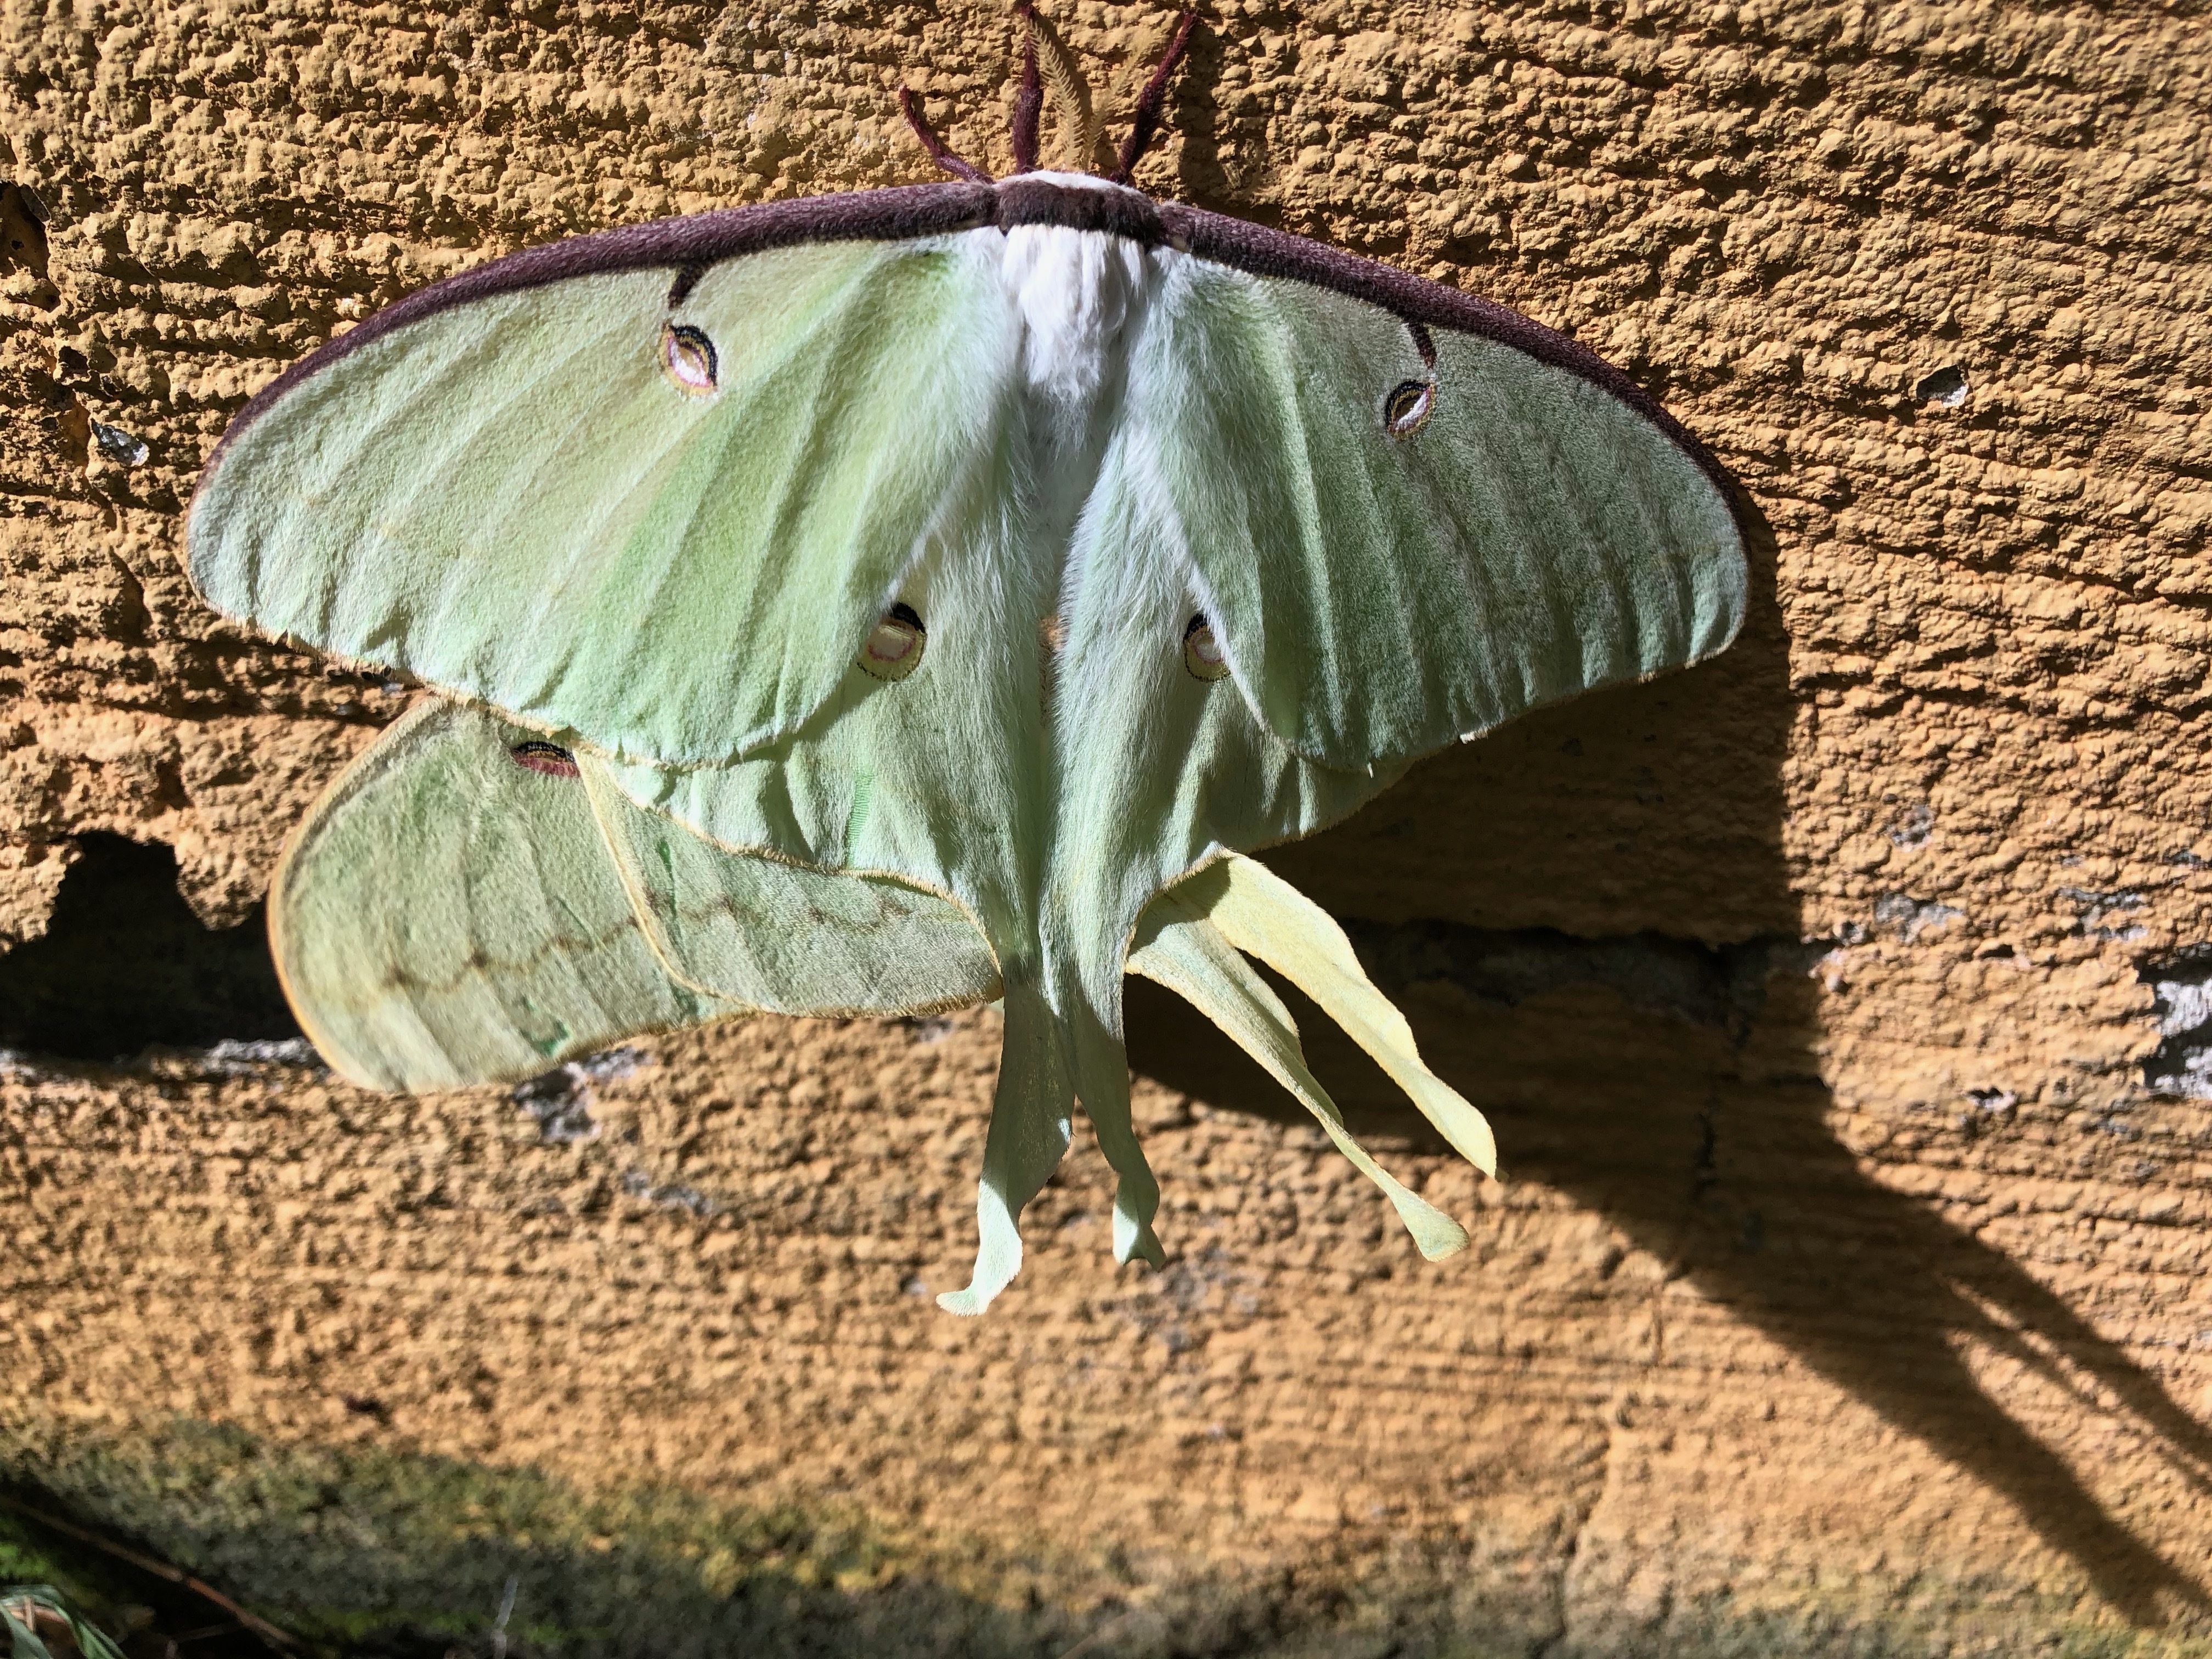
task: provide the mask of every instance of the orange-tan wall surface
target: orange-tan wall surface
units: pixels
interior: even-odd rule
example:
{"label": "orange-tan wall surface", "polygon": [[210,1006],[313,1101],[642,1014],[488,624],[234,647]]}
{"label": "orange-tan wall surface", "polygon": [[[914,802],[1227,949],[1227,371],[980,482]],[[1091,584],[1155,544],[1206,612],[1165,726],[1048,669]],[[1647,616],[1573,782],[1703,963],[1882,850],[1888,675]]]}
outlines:
{"label": "orange-tan wall surface", "polygon": [[[281,840],[319,788],[412,694],[251,636],[198,605],[179,567],[180,513],[203,460],[243,399],[308,348],[427,280],[508,250],[653,216],[931,176],[894,103],[908,83],[961,151],[1003,167],[1018,23],[996,4],[0,3],[0,1483],[201,1577],[316,1644],[410,1654],[484,1644],[511,1578],[510,1639],[530,1652],[1051,1656],[2212,1655],[2212,782],[2203,738],[2212,652],[2212,27],[2194,6],[1603,0],[1473,9],[1403,0],[1212,0],[1139,184],[1486,293],[1577,335],[1661,396],[1741,477],[1758,523],[1751,623],[1714,664],[1545,712],[1426,763],[1348,824],[1269,859],[1342,921],[1435,1063],[1496,1125],[1503,1180],[1459,1164],[1322,1018],[1305,1020],[1312,1061],[1377,1152],[1474,1233],[1465,1255],[1424,1264],[1371,1189],[1224,1039],[1163,995],[1131,992],[1139,1125],[1164,1188],[1165,1272],[1111,1264],[1109,1175],[1085,1135],[1031,1217],[1024,1273],[982,1320],[940,1314],[928,1294],[962,1282],[997,1042],[989,1012],[909,1023],[750,1022],[646,1042],[526,1086],[404,1100],[346,1087],[291,1037],[254,925]],[[1071,0],[1046,10],[1118,118],[1172,14]]]}

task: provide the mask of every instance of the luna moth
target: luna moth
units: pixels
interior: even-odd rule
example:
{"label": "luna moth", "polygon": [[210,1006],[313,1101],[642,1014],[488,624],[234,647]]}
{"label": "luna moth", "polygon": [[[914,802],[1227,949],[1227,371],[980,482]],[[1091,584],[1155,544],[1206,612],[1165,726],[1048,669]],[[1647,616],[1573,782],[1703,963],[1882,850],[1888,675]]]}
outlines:
{"label": "luna moth", "polygon": [[[1466,1234],[1360,1152],[1304,1062],[1294,1024],[1254,960],[1294,981],[1371,1051],[1460,1152],[1493,1172],[1494,1146],[1479,1113],[1434,1075],[1331,920],[1245,854],[1340,820],[1429,753],[1564,696],[1696,663],[1731,641],[1746,608],[1746,562],[1731,482],[1711,454],[1650,398],[1577,343],[1486,301],[1277,230],[1146,195],[1131,184],[1193,23],[1182,18],[1108,175],[1037,166],[1044,79],[1033,28],[1014,105],[1013,173],[995,181],[945,147],[905,94],[907,118],[951,180],[727,209],[591,234],[491,261],[411,295],[297,362],[245,405],[207,464],[187,519],[190,573],[210,605],[259,629],[434,688],[334,783],[294,836],[271,894],[271,939],[301,1023],[343,1073],[375,1087],[419,1090],[519,1077],[622,1036],[748,1012],[896,1013],[999,1002],[1003,1047],[978,1191],[980,1245],[971,1282],[942,1305],[980,1313],[1019,1267],[1018,1214],[1061,1158],[1079,1099],[1116,1176],[1115,1255],[1162,1263],[1156,1184],[1133,1131],[1121,1003],[1124,973],[1146,974],[1193,1000],[1294,1092],[1389,1197],[1426,1255],[1449,1255]],[[1058,94],[1069,67],[1048,36],[1044,66]]]}

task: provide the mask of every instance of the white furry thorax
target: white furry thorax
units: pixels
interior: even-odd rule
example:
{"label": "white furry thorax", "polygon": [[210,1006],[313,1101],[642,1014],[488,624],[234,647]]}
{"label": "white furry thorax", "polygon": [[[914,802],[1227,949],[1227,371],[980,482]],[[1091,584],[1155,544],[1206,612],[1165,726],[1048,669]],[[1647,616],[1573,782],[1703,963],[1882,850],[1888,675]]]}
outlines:
{"label": "white furry thorax", "polygon": [[[1030,386],[1061,419],[1080,419],[1097,395],[1126,329],[1141,301],[1148,265],[1143,250],[1127,238],[1038,223],[1008,229],[1000,273],[1006,291],[1021,312],[1025,331],[1024,368]],[[1109,190],[1127,188],[1089,175],[1053,173],[1033,175],[1062,184]]]}

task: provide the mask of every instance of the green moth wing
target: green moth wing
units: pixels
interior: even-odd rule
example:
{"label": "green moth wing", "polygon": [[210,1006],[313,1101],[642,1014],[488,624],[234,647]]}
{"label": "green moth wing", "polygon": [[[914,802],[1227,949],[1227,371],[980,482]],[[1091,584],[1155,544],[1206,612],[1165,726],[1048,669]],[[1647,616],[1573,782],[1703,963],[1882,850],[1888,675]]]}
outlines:
{"label": "green moth wing", "polygon": [[1384,1171],[1349,1133],[1336,1106],[1307,1067],[1294,1021],[1282,1002],[1208,918],[1203,900],[1170,889],[1142,917],[1128,961],[1129,971],[1152,979],[1190,1002],[1236,1041],[1312,1113],[1336,1147],[1389,1198],[1425,1258],[1438,1261],[1465,1249],[1469,1240],[1463,1228]]}
{"label": "green moth wing", "polygon": [[[421,1091],[520,1078],[623,1037],[753,1012],[897,1014],[969,1005],[999,994],[984,939],[954,905],[906,887],[723,852],[608,789],[595,793],[583,772],[596,763],[473,706],[427,698],[368,748],[329,788],[289,842],[271,890],[272,952],[301,1024],[341,1074],[371,1086]],[[865,950],[905,966],[868,973],[860,964]]]}
{"label": "green moth wing", "polygon": [[507,287],[481,282],[449,301],[427,289],[410,313],[356,345],[341,335],[234,424],[197,489],[186,532],[189,568],[216,608],[329,653],[378,664],[619,751],[678,762],[728,758],[793,725],[819,703],[940,526],[975,514],[1000,428],[1011,417],[1018,328],[983,250],[956,234],[774,246],[698,268],[610,269]]}
{"label": "green moth wing", "polygon": [[489,714],[464,704],[425,698],[385,732],[331,785],[290,838],[273,882],[268,911],[272,952],[293,1009],[319,1051],[343,1076],[367,1086],[419,1091],[526,1077],[624,1036],[744,1012],[741,1006],[697,994],[667,976],[639,926],[580,784],[560,750]]}
{"label": "green moth wing", "polygon": [[[1093,1079],[1085,1103],[1129,1191],[1115,1212],[1117,1250],[1164,1259],[1146,1223],[1158,1195],[1126,1123],[1127,1079],[1117,1036],[1103,1067],[1097,1043],[1078,1051],[1068,1017],[1065,958],[1039,927],[1038,903],[1050,851],[1054,769],[1048,723],[1052,696],[1036,623],[1054,605],[1060,572],[1011,534],[1004,514],[946,532],[901,588],[920,629],[919,660],[893,679],[848,652],[836,689],[795,731],[732,763],[688,767],[612,762],[592,768],[593,781],[649,810],[652,819],[689,826],[726,853],[861,875],[888,873],[946,896],[988,941],[988,958],[938,957],[954,979],[963,961],[994,963],[1005,1006],[1000,1065],[978,1196],[979,1253],[974,1283],[941,1299],[957,1312],[980,1312],[1018,1270],[1023,1254],[1015,1218],[1054,1170],[1070,1140],[1077,1076]],[[861,965],[896,983],[915,960],[907,951],[871,953]],[[697,959],[684,974],[710,986],[731,983]],[[1118,984],[1122,940],[1116,939],[1101,958]],[[649,872],[656,859],[647,845],[629,861]]]}
{"label": "green moth wing", "polygon": [[1748,589],[1743,542],[1729,493],[1705,458],[1605,381],[1480,331],[1410,323],[1365,297],[1194,258],[1172,263],[1130,362],[1126,417],[1098,487],[1101,502],[1121,501],[1126,529],[1187,546],[1206,612],[1238,685],[1267,725],[1303,756],[1346,769],[1419,755],[1574,693],[1687,665],[1725,647],[1741,624]]}
{"label": "green moth wing", "polygon": [[1000,997],[1001,982],[983,933],[952,901],[901,882],[855,873],[827,874],[767,857],[732,855],[663,814],[641,810],[612,781],[605,761],[580,753],[576,760],[617,872],[653,951],[672,979],[705,997],[734,1000],[763,1012],[812,1016],[917,1014],[973,1006]]}
{"label": "green moth wing", "polygon": [[1156,911],[1170,903],[1207,921],[1227,945],[1263,962],[1297,986],[1364,1048],[1462,1157],[1487,1175],[1496,1175],[1496,1140],[1482,1115],[1422,1062],[1408,1022],[1370,981],[1340,927],[1319,907],[1261,863],[1232,853],[1170,888],[1145,915],[1148,923]]}

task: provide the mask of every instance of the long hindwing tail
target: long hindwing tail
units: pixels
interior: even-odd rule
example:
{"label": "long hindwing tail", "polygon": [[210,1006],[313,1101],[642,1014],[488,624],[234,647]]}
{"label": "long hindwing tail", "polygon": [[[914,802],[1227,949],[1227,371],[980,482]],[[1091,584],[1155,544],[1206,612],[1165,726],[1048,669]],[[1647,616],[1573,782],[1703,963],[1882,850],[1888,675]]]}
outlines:
{"label": "long hindwing tail", "polygon": [[1294,1023],[1288,1011],[1211,920],[1203,896],[1176,890],[1170,890],[1146,912],[1128,961],[1129,969],[1181,995],[1208,1017],[1307,1107],[1340,1151],[1385,1193],[1425,1257],[1436,1261],[1465,1249],[1468,1236],[1455,1221],[1406,1188],[1377,1164],[1349,1133],[1336,1107],[1306,1066]]}
{"label": "long hindwing tail", "polygon": [[1165,1252],[1153,1229],[1161,1191],[1134,1131],[1126,1048],[1120,1032],[1120,973],[1113,974],[1111,1008],[1103,1012],[1092,1003],[1095,993],[1071,981],[1061,989],[1061,1015],[1072,1054],[1076,1091],[1117,1181],[1113,1220],[1113,1250],[1118,1263],[1141,1258],[1157,1269],[1165,1265]]}
{"label": "long hindwing tail", "polygon": [[964,1290],[940,1293],[938,1304],[956,1315],[980,1315],[1018,1272],[1024,1252],[1017,1223],[1020,1212],[1048,1181],[1070,1142],[1073,1087],[1062,1041],[1051,1011],[1038,988],[1024,981],[1006,986],[1002,1053],[977,1198],[981,1242],[971,1282]]}
{"label": "long hindwing tail", "polygon": [[1233,854],[1203,870],[1173,890],[1200,908],[1232,946],[1265,963],[1307,994],[1373,1057],[1456,1152],[1486,1175],[1496,1176],[1495,1138],[1482,1114],[1431,1072],[1419,1055],[1413,1032],[1403,1015],[1368,978],[1342,930],[1328,913],[1258,861]]}

